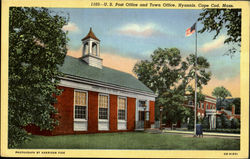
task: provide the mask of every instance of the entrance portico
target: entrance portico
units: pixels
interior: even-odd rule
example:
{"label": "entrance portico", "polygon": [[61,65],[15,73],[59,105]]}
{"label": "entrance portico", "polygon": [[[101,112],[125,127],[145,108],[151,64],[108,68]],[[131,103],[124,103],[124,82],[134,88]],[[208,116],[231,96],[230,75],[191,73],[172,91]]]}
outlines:
{"label": "entrance portico", "polygon": [[149,124],[150,126],[149,119],[150,116],[149,111],[149,101],[147,100],[141,99],[137,99],[136,102],[135,120],[136,118],[135,127],[138,130],[144,129],[150,127]]}
{"label": "entrance portico", "polygon": [[210,129],[212,129],[216,128],[216,109],[207,109],[206,112],[206,116],[208,117],[209,121]]}

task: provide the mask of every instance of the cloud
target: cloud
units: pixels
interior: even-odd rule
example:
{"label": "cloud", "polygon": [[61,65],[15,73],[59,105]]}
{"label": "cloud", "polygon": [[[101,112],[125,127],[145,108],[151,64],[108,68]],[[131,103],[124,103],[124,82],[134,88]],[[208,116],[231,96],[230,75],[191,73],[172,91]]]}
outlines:
{"label": "cloud", "polygon": [[164,34],[166,34],[160,30],[158,25],[157,25],[153,23],[141,24],[130,23],[126,25],[117,30],[118,32],[119,33],[123,35],[137,37],[147,37],[156,36],[160,36]]}
{"label": "cloud", "polygon": [[120,49],[110,46],[104,46],[101,48],[101,52],[112,54],[118,55],[124,57],[132,58],[137,59],[147,59],[153,51],[149,52],[151,51],[140,51],[136,50],[130,51],[120,48],[122,49]]}
{"label": "cloud", "polygon": [[203,87],[202,92],[208,95],[212,95],[212,93],[214,89],[215,88],[220,86],[224,86],[226,88],[231,92],[233,98],[234,97],[240,97],[240,75],[236,76],[236,77],[224,80],[220,80],[214,76],[213,75],[211,79],[208,83],[208,84]]}
{"label": "cloud", "polygon": [[132,71],[134,66],[138,60],[136,59],[125,57],[123,57],[121,56],[108,53],[103,53],[102,52],[101,57],[103,60],[103,66],[104,66],[125,72],[134,75],[132,76],[136,76]]}
{"label": "cloud", "polygon": [[74,23],[70,22],[66,25],[62,27],[64,28],[61,28],[65,31],[78,32],[79,30],[78,26]]}
{"label": "cloud", "polygon": [[230,64],[226,64],[222,62],[221,65],[222,66],[218,66],[212,67],[212,72],[214,76],[216,76],[217,79],[222,80],[233,78],[239,75],[240,74],[240,70],[239,65],[234,64],[228,65]]}
{"label": "cloud", "polygon": [[201,51],[207,53],[205,52],[209,52],[216,49],[220,48],[224,45],[224,41],[226,38],[226,37],[222,35],[223,36],[220,36],[216,39],[210,42],[205,43],[200,49]]}
{"label": "cloud", "polygon": [[78,58],[82,56],[82,47],[81,45],[80,49],[76,50],[70,50],[70,48],[67,52],[67,55],[70,56]]}

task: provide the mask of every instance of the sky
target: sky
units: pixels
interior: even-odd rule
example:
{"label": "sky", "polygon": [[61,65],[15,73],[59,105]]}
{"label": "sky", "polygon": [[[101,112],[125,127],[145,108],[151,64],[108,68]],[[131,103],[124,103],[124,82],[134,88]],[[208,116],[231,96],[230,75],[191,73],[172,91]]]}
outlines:
{"label": "sky", "polygon": [[[53,10],[63,15],[69,14],[69,23],[63,29],[68,31],[68,36],[69,40],[68,47],[68,56],[80,57],[82,55],[81,50],[82,44],[81,39],[86,36],[91,26],[96,36],[101,40],[100,44],[101,58],[103,58],[103,65],[115,69],[130,73],[134,75],[132,72],[133,67],[136,62],[142,60],[149,59],[154,50],[158,48],[178,48],[181,52],[182,57],[186,57],[190,54],[195,52],[195,35],[185,37],[185,31],[194,24],[202,11],[203,10],[151,9],[105,9],[83,8],[57,8]],[[212,39],[216,32],[198,34],[197,46],[198,50],[198,56],[203,56],[208,59],[212,75],[211,79],[206,86],[204,86],[202,91],[203,93],[211,96],[214,88],[219,86],[223,86],[229,90],[233,97],[240,97],[240,53],[238,53],[232,57],[224,55],[231,46],[223,43],[227,36],[224,29],[221,34],[216,39]],[[202,24],[198,21],[197,26],[198,30],[202,28]]]}

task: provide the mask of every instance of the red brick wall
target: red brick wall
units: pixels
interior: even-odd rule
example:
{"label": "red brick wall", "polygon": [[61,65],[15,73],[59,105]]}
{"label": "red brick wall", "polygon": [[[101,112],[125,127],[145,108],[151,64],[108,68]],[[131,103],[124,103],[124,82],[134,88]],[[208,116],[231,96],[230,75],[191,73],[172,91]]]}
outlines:
{"label": "red brick wall", "polygon": [[150,108],[149,106],[150,116],[150,124],[154,124],[155,120],[155,102],[154,101],[150,101],[149,104]]}
{"label": "red brick wall", "polygon": [[53,130],[53,134],[65,134],[72,133],[73,131],[73,114],[74,94],[74,90],[73,88],[61,87],[61,86],[58,88],[63,89],[63,91],[61,95],[57,97],[57,102],[54,106],[58,109],[58,113],[59,113],[57,118],[59,121],[59,125]]}
{"label": "red brick wall", "polygon": [[205,104],[207,103],[204,103],[204,109],[202,109],[202,102],[198,103],[200,104],[200,108],[199,108],[197,103],[197,114],[200,113],[201,118],[203,113],[205,116]]}
{"label": "red brick wall", "polygon": [[110,97],[110,131],[116,131],[117,129],[117,95],[112,95],[108,96]]}
{"label": "red brick wall", "polygon": [[88,132],[89,132],[93,133],[98,131],[98,92],[94,92],[90,91],[88,93]]}
{"label": "red brick wall", "polygon": [[135,128],[135,110],[136,100],[137,99],[128,97],[127,100],[127,129],[130,130],[134,130]]}
{"label": "red brick wall", "polygon": [[[95,133],[100,132],[117,132],[134,131],[135,127],[135,115],[136,99],[134,98],[127,97],[127,130],[117,130],[117,95],[110,94],[110,111],[109,109],[110,117],[110,131],[98,131],[98,92],[88,91],[88,131],[73,131],[74,121],[73,113],[74,109],[74,89],[72,88],[64,87],[60,86],[59,88],[63,90],[62,94],[56,98],[58,102],[54,105],[58,110],[58,114],[56,117],[59,121],[59,125],[52,131],[40,131],[38,127],[32,126],[27,127],[26,129],[35,134],[46,135],[50,135],[73,134]],[[154,123],[154,108],[155,104],[154,101],[150,101],[150,123]]]}
{"label": "red brick wall", "polygon": [[51,136],[52,135],[52,131],[46,130],[42,130],[41,132],[40,127],[33,125],[27,125],[29,126],[24,127],[25,130],[30,133],[38,135]]}
{"label": "red brick wall", "polygon": [[59,125],[55,127],[53,131],[40,131],[40,128],[36,126],[32,125],[27,126],[25,129],[33,134],[42,135],[50,135],[65,134],[69,134],[73,133],[73,112],[74,94],[74,89],[60,86],[58,86],[58,88],[63,90],[62,94],[59,96],[57,96],[57,103],[53,106],[58,110],[58,114],[54,116],[59,122]]}

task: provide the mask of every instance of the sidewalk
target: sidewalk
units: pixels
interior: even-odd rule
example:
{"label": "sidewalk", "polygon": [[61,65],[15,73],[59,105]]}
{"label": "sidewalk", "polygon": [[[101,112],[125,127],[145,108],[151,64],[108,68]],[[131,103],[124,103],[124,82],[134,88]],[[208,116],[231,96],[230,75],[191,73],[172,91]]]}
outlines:
{"label": "sidewalk", "polygon": [[[231,138],[240,139],[240,134],[224,133],[207,132],[206,132],[203,132],[203,136],[219,137],[226,137]],[[182,135],[192,135],[192,137],[194,133],[193,131],[189,131],[173,130],[162,130],[163,133],[179,134]]]}

